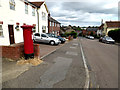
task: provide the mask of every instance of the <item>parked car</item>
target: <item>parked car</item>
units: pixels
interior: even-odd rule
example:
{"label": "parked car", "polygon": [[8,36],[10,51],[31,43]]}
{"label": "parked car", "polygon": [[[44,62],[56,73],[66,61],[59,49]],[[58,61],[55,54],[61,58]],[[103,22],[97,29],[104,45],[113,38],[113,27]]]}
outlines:
{"label": "parked car", "polygon": [[102,42],[103,37],[100,37],[99,40],[99,42]]}
{"label": "parked car", "polygon": [[62,42],[58,39],[53,37],[49,37],[46,33],[35,33],[33,36],[33,41],[36,42],[47,43],[53,45],[57,45],[61,43]]}
{"label": "parked car", "polygon": [[114,44],[115,43],[115,39],[114,41],[111,37],[105,36],[104,38],[103,36],[102,42],[104,43],[108,43],[106,44],[110,43]]}
{"label": "parked car", "polygon": [[94,39],[94,37],[93,36],[89,36],[86,38],[90,39]]}
{"label": "parked car", "polygon": [[53,37],[58,38],[61,42],[62,44],[65,43],[66,40],[60,36],[55,35],[55,34],[48,33],[46,34],[50,37]]}

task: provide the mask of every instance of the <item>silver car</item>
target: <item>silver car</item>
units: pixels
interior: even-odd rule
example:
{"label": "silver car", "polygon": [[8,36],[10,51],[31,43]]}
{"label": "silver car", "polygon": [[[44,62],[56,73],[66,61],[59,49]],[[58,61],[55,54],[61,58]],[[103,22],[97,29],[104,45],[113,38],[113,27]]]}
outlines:
{"label": "silver car", "polygon": [[106,36],[104,38],[103,36],[102,42],[104,43],[108,43],[106,44],[110,43],[115,44],[115,40],[114,40],[110,37]]}
{"label": "silver car", "polygon": [[34,42],[47,43],[53,45],[57,45],[61,43],[61,41],[60,40],[56,38],[50,37],[45,33],[35,33],[33,36],[33,40]]}
{"label": "silver car", "polygon": [[94,39],[94,37],[92,36],[88,36],[88,39]]}

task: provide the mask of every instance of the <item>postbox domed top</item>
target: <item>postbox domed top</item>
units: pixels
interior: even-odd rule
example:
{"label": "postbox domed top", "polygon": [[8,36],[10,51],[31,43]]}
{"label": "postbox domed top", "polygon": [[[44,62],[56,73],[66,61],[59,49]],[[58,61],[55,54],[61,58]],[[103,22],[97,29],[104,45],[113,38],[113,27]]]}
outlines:
{"label": "postbox domed top", "polygon": [[21,26],[21,28],[33,28],[35,26],[29,25],[25,25]]}

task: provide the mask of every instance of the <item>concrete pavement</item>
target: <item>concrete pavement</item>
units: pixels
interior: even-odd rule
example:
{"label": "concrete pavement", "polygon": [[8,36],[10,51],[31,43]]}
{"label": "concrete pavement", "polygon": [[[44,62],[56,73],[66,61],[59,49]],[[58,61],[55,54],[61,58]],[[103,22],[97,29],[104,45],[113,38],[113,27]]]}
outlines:
{"label": "concrete pavement", "polygon": [[[1,65],[0,64],[1,68],[0,71],[3,73],[1,74],[0,75],[2,75],[1,78],[2,80],[1,81],[3,82],[16,78],[21,74],[28,70],[29,70],[29,68],[33,65],[29,64],[21,65],[16,64],[17,62],[11,59],[3,58],[0,60],[2,63],[0,63]],[[52,52],[58,48],[59,48],[65,44],[56,45],[58,46],[53,46],[45,44],[40,44],[40,58],[44,57],[48,54]]]}
{"label": "concrete pavement", "polygon": [[38,66],[34,67],[29,67],[31,68],[27,71],[23,73],[19,76],[18,77],[11,80],[7,81],[3,83],[3,88],[83,88],[85,84],[86,76],[85,68],[83,63],[80,49],[78,40],[76,39],[66,44],[62,47],[54,52],[43,58],[44,62]]}

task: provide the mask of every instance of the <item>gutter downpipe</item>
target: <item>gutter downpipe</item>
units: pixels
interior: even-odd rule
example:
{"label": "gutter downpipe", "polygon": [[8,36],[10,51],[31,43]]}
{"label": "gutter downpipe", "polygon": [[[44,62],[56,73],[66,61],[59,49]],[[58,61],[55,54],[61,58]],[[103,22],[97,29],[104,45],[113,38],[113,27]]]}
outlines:
{"label": "gutter downpipe", "polygon": [[37,8],[37,14],[38,26],[38,33],[39,31],[39,14],[38,9],[40,8]]}

